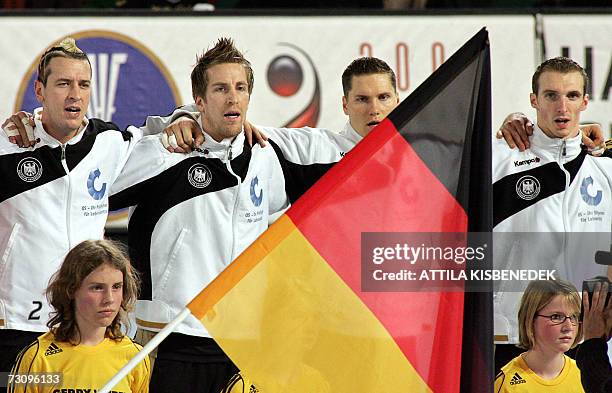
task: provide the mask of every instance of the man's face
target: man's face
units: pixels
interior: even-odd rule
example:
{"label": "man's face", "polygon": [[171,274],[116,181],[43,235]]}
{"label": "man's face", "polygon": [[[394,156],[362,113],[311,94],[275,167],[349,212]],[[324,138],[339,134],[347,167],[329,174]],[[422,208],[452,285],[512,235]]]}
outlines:
{"label": "man's face", "polygon": [[90,98],[91,70],[88,61],[61,57],[55,57],[50,60],[48,64],[49,73],[46,86],[39,81],[35,81],[35,91],[37,99],[43,105],[42,122],[46,131],[57,139],[63,142],[79,129],[88,108]]}
{"label": "man's face", "polygon": [[218,142],[225,138],[232,138],[241,132],[248,108],[250,97],[245,69],[242,64],[228,63],[213,66],[207,70],[208,82],[205,97],[196,97],[196,103],[202,115],[202,122],[205,131]]}
{"label": "man's face", "polygon": [[551,71],[546,71],[539,76],[539,90],[537,95],[532,93],[530,96],[531,106],[537,110],[537,124],[548,137],[562,139],[576,136],[579,131],[580,112],[586,109],[588,101],[588,95],[584,94],[583,78],[579,72],[562,73]]}
{"label": "man's face", "polygon": [[352,77],[351,89],[348,93],[348,97],[343,97],[343,109],[345,114],[349,116],[349,120],[351,125],[363,138],[394,109],[399,104],[399,98],[387,74],[379,73],[375,74],[361,75]]}

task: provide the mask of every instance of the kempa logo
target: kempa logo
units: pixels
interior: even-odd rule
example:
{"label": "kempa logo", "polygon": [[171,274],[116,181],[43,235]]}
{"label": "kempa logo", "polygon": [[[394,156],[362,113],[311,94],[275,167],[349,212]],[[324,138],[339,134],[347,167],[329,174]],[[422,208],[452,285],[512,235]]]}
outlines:
{"label": "kempa logo", "polygon": [[48,356],[63,352],[61,348],[58,347],[55,343],[51,343],[45,352],[45,356]]}
{"label": "kempa logo", "polygon": [[517,371],[517,373],[515,373],[510,382],[510,385],[514,385],[526,383],[526,381],[520,377],[520,376]]}
{"label": "kempa logo", "polygon": [[531,200],[535,198],[539,195],[540,189],[540,184],[537,178],[529,175],[521,177],[517,182],[516,185],[516,192],[519,197],[525,200]]}
{"label": "kempa logo", "polygon": [[212,179],[212,174],[208,168],[203,164],[193,164],[189,169],[187,175],[189,181],[191,185],[197,188],[203,188],[207,187],[210,183]]}
{"label": "kempa logo", "polygon": [[540,158],[539,157],[536,157],[532,158],[520,161],[514,161],[515,168],[523,165],[528,165],[534,163],[538,163],[540,162]]}
{"label": "kempa logo", "polygon": [[41,177],[43,170],[42,164],[37,159],[32,157],[22,159],[17,166],[17,174],[23,181],[28,182],[35,182]]}

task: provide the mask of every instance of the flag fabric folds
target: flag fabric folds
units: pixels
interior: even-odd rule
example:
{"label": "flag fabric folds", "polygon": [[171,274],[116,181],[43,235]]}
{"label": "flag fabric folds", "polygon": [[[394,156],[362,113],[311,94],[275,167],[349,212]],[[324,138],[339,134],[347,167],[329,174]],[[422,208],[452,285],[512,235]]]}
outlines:
{"label": "flag fabric folds", "polygon": [[[488,353],[477,339],[479,331],[463,332],[464,326],[476,327],[464,313],[464,294],[459,292],[366,292],[361,289],[361,233],[366,232],[466,232],[473,229],[486,230],[490,216],[490,136],[490,73],[488,35],[484,28],[452,56],[387,118],[302,197],[250,247],[188,305],[234,362],[262,392],[460,392],[460,386],[475,386],[462,378],[474,379],[470,356],[462,357],[462,343],[466,335],[475,366],[489,367]],[[489,312],[486,301],[477,297],[469,299],[468,309]],[[490,314],[478,316],[482,325],[487,325]],[[491,389],[491,377],[482,390]]]}

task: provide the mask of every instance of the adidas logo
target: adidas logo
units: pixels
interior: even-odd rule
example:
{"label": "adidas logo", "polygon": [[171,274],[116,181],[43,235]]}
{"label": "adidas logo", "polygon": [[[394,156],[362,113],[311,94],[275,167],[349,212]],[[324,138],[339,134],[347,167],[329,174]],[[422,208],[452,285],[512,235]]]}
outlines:
{"label": "adidas logo", "polygon": [[62,351],[62,349],[58,347],[55,343],[51,343],[45,352],[45,356],[48,356],[63,352]]}
{"label": "adidas logo", "polygon": [[520,377],[521,376],[517,373],[515,373],[510,382],[510,385],[515,385],[519,384],[526,383],[526,381]]}

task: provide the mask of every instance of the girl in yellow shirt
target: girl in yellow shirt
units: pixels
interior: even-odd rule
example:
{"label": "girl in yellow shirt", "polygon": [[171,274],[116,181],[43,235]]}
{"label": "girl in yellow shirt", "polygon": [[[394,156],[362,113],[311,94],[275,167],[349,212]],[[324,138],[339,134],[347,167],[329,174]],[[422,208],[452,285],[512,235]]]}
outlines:
{"label": "girl in yellow shirt", "polygon": [[[138,279],[128,260],[115,243],[105,240],[88,240],[79,244],[68,253],[60,269],[53,277],[47,289],[47,297],[54,310],[48,325],[51,330],[41,336],[20,353],[10,375],[8,392],[58,393],[63,392],[92,392],[100,388],[142,348],[122,333],[121,327],[127,320],[126,313],[132,309],[137,298]],[[147,393],[150,375],[150,361],[146,358],[113,388],[113,392],[138,392]]]}
{"label": "girl in yellow shirt", "polygon": [[580,373],[574,360],[563,354],[578,344],[582,336],[582,328],[578,321],[581,301],[577,290],[571,283],[560,280],[550,280],[548,281],[534,281],[529,284],[522,297],[518,314],[519,326],[519,346],[527,350],[504,366],[496,378],[494,392],[499,393],[530,393],[534,392],[551,393],[584,393],[580,380]]}

